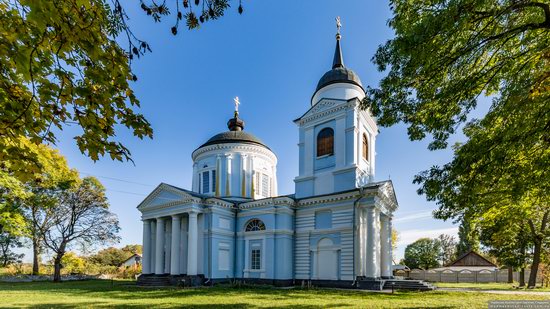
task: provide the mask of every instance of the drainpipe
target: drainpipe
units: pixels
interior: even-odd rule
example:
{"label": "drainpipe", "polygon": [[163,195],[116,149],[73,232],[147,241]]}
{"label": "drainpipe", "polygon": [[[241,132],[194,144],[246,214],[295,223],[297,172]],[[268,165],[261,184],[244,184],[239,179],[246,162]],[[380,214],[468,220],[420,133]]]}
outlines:
{"label": "drainpipe", "polygon": [[363,198],[363,192],[364,188],[365,187],[361,186],[359,188],[360,192],[360,196],[354,201],[353,206],[354,204],[353,211],[353,223],[352,236],[353,242],[352,240],[353,246],[353,277],[354,275],[352,286],[356,286],[357,282],[356,267],[356,219],[356,210],[358,202]]}

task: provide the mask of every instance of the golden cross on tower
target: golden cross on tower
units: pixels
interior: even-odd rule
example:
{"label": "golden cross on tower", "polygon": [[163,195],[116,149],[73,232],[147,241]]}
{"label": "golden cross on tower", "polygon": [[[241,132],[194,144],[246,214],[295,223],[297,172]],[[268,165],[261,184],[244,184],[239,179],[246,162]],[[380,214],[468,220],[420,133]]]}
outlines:
{"label": "golden cross on tower", "polygon": [[235,111],[235,116],[239,115],[238,114],[238,109],[240,104],[241,104],[237,95],[234,99]]}

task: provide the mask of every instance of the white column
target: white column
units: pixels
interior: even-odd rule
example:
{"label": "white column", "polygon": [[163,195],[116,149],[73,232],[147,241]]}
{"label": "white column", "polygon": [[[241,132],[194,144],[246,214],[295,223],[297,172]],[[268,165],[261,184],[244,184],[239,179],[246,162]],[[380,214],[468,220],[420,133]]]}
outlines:
{"label": "white column", "polygon": [[392,251],[391,244],[391,219],[385,215],[381,215],[380,220],[381,218],[381,277],[388,278],[392,276],[392,254],[391,249]]}
{"label": "white column", "polygon": [[361,208],[357,208],[357,213],[359,221],[358,238],[359,239],[358,243],[359,247],[359,259],[358,257],[359,265],[359,276],[365,276],[365,270],[366,252],[365,247],[366,249],[366,235],[365,231],[366,229],[365,214],[364,216],[365,210]]}
{"label": "white column", "polygon": [[370,207],[366,209],[366,220],[367,224],[366,229],[367,234],[366,255],[365,276],[368,278],[373,278],[377,277],[376,264],[376,251],[375,236],[376,230],[375,226],[376,216],[375,207]]}
{"label": "white column", "polygon": [[165,237],[164,228],[164,218],[156,218],[156,239],[155,262],[155,274],[164,274],[164,241]]}
{"label": "white column", "polygon": [[171,220],[167,220],[166,222],[165,220],[165,231],[164,252],[164,274],[168,274],[172,271],[170,270],[171,264],[171,224]]}
{"label": "white column", "polygon": [[156,257],[156,219],[152,219],[151,221],[150,219],[150,227],[151,235],[150,240],[151,246],[149,252],[151,258],[150,267],[150,271],[153,275],[155,273]]}
{"label": "white column", "polygon": [[142,265],[142,274],[150,274],[151,272],[151,228],[150,221],[148,220],[143,220],[143,245],[142,252],[143,250]]}
{"label": "white column", "polygon": [[376,277],[380,277],[381,273],[381,238],[380,217],[380,210],[376,208],[375,209],[375,216],[374,214],[375,222],[375,235],[374,233],[375,241],[375,258],[376,256],[375,263],[375,267]]}
{"label": "white column", "polygon": [[197,212],[189,212],[188,235],[188,258],[187,271],[187,275],[197,275],[197,268],[198,264],[197,260],[198,252],[197,253],[198,245],[198,233]]}
{"label": "white column", "polygon": [[170,275],[179,275],[180,273],[179,265],[180,259],[180,238],[181,234],[180,221],[180,215],[172,215],[172,227],[171,250],[171,262]]}

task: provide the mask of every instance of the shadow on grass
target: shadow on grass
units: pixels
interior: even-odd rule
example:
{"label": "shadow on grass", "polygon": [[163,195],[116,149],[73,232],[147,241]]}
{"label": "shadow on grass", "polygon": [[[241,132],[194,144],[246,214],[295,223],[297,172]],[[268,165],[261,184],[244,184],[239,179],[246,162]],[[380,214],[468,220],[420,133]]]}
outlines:
{"label": "shadow on grass", "polygon": [[[279,289],[271,287],[254,287],[234,288],[227,286],[221,286],[189,289],[173,288],[143,288],[135,286],[135,282],[129,281],[91,280],[87,281],[75,281],[58,283],[46,282],[18,283],[0,283],[0,292],[4,291],[9,292],[18,291],[28,293],[36,292],[50,294],[68,294],[75,297],[80,296],[86,298],[69,304],[48,300],[43,303],[29,306],[33,308],[53,308],[86,307],[145,308],[171,306],[201,308],[248,308],[265,307],[267,303],[282,308],[292,308],[311,309],[324,308],[328,305],[331,307],[368,306],[370,301],[391,303],[395,300],[404,301],[418,299],[419,295],[417,292],[398,292],[394,294],[380,293],[371,293],[354,290],[316,289],[311,290],[295,289]],[[441,297],[442,292],[423,292],[421,298],[426,299]],[[235,303],[230,304],[220,304],[218,300],[233,296]],[[305,302],[316,302],[320,304],[284,304],[298,300]],[[147,303],[147,300],[164,300],[159,303]],[[123,304],[114,303],[109,301],[124,300]],[[350,297],[354,299],[355,304],[349,304]],[[444,305],[437,308],[449,308],[453,307]],[[195,298],[184,301],[185,298]],[[323,299],[328,301],[325,305]],[[138,303],[143,300],[144,304]]]}

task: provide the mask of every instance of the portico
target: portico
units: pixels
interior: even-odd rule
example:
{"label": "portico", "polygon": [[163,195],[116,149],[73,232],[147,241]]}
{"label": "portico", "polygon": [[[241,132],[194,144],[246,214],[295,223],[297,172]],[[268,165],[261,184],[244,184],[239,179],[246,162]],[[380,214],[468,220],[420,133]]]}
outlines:
{"label": "portico", "polygon": [[[143,219],[143,248],[142,273],[147,274],[164,275],[169,274],[174,276],[181,275],[194,276],[198,275],[198,253],[199,232],[198,217],[199,211],[192,209],[184,212],[175,214]],[[181,264],[182,259],[187,261],[186,265]],[[153,228],[156,230],[153,234]]]}

